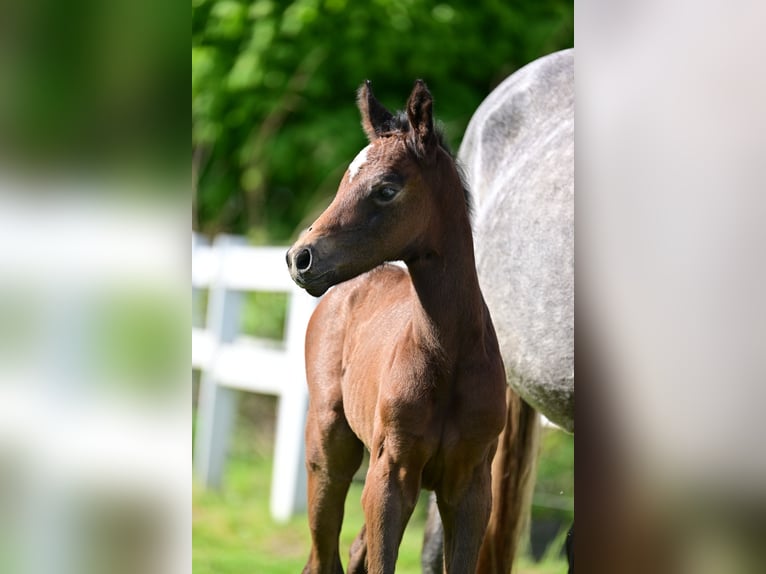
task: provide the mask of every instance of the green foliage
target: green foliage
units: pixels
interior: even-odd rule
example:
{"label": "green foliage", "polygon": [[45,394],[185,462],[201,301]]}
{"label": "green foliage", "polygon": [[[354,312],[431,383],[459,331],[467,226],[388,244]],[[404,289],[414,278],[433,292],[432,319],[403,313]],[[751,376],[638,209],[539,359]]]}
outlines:
{"label": "green foliage", "polygon": [[568,524],[573,520],[574,479],[574,436],[557,429],[544,429],[542,434],[535,493],[533,501],[533,517],[538,518],[557,518]]}
{"label": "green foliage", "polygon": [[454,0],[448,3],[417,0],[374,0],[366,3],[343,0],[295,0],[286,3],[269,0],[192,0],[192,145],[195,194],[194,229],[209,234],[220,232],[249,233],[255,242],[285,242],[293,235],[296,227],[327,203],[349,161],[365,143],[354,102],[356,89],[364,79],[371,79],[377,96],[391,108],[401,108],[416,78],[426,79],[436,100],[436,112],[456,145],[473,112],[490,90],[510,73],[538,56],[573,45],[573,3],[563,0],[527,0],[515,2]]}
{"label": "green foliage", "polygon": [[274,292],[247,292],[245,296],[241,321],[241,328],[243,333],[263,339],[273,339],[279,341],[283,341],[287,308],[287,294]]}

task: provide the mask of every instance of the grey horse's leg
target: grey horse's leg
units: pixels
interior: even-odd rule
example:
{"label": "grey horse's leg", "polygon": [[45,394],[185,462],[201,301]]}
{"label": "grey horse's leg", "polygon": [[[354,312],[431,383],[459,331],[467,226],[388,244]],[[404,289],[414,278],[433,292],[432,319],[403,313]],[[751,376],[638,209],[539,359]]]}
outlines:
{"label": "grey horse's leg", "polygon": [[568,564],[568,574],[574,574],[574,523],[573,523],[567,535],[565,545],[566,552]]}
{"label": "grey horse's leg", "polygon": [[436,502],[436,495],[432,492],[429,498],[429,506],[427,519],[424,532],[423,549],[421,559],[422,570],[423,574],[442,574],[443,570],[443,560],[444,534],[443,527]]}

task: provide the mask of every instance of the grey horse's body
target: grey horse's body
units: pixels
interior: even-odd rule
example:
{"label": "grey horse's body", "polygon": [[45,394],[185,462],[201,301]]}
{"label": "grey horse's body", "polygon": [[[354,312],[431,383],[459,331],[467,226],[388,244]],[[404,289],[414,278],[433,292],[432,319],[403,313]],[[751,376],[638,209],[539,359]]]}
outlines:
{"label": "grey horse's body", "polygon": [[509,383],[524,399],[553,422],[572,432],[574,427],[574,50],[566,50],[539,59],[513,74],[492,92],[472,117],[458,154],[475,200],[474,236],[480,282],[498,334]]}
{"label": "grey horse's body", "polygon": [[[530,405],[567,431],[574,432],[574,51],[570,49],[540,58],[511,75],[486,98],[471,119],[458,154],[474,199],[474,241],[480,283],[497,332],[509,383]],[[423,572],[441,572],[442,530],[433,499],[426,528],[423,561]],[[510,506],[529,504],[529,497],[518,490],[506,492]],[[480,567],[479,574],[488,574]]]}

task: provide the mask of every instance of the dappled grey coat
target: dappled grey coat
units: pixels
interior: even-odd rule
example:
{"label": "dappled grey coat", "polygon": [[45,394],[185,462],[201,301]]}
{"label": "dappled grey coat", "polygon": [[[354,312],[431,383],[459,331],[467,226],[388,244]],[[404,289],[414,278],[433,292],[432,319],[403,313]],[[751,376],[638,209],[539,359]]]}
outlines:
{"label": "dappled grey coat", "polygon": [[571,432],[574,427],[574,50],[564,50],[539,59],[510,76],[482,103],[471,120],[458,154],[474,198],[474,237],[480,283],[495,325],[510,385],[528,402],[555,423]]}

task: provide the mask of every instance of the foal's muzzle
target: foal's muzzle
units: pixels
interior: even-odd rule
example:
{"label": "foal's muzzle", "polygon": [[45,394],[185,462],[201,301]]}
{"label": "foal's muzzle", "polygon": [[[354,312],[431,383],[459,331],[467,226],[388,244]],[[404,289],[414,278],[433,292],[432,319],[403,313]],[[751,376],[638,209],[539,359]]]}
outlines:
{"label": "foal's muzzle", "polygon": [[311,248],[298,246],[299,247],[293,247],[286,252],[286,262],[292,278],[297,281],[305,274],[310,271],[313,260],[313,254]]}
{"label": "foal's muzzle", "polygon": [[301,287],[307,290],[311,295],[318,296],[323,294],[329,287],[328,276],[327,272],[323,273],[317,269],[315,251],[311,246],[294,246],[286,253],[286,262],[292,279]]}
{"label": "foal's muzzle", "polygon": [[295,267],[298,272],[304,272],[308,271],[311,267],[312,261],[312,252],[310,248],[302,248],[296,255],[294,259],[294,263]]}

